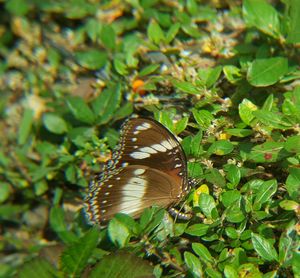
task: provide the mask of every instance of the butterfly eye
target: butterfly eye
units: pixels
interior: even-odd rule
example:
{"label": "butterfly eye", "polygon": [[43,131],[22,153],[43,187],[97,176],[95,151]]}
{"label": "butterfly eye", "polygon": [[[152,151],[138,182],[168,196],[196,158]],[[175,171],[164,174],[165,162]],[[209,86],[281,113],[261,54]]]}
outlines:
{"label": "butterfly eye", "polygon": [[119,212],[128,214],[136,218],[139,217],[144,209],[151,206],[156,205],[167,208],[179,202],[189,189],[189,185],[187,177],[187,164],[185,155],[180,144],[174,135],[160,123],[154,120],[145,118],[133,118],[125,122],[121,130],[121,134],[120,143],[113,154],[112,159],[106,166],[104,173],[91,183],[89,193],[86,202],[86,209],[90,222],[100,224],[112,218],[115,214]]}

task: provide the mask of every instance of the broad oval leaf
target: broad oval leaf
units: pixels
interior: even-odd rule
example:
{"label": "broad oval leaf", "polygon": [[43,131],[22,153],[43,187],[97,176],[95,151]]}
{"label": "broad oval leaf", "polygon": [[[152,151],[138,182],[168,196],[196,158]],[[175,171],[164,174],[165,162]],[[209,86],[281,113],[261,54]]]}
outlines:
{"label": "broad oval leaf", "polygon": [[59,116],[52,113],[48,113],[43,115],[43,122],[45,127],[51,132],[57,134],[62,134],[66,132],[68,128],[67,129],[67,124],[64,120],[64,119]]}
{"label": "broad oval leaf", "polygon": [[268,261],[278,261],[278,255],[275,248],[272,246],[268,240],[258,234],[252,233],[251,237],[252,239],[253,246],[257,253],[264,259]]}
{"label": "broad oval leaf", "polygon": [[107,60],[107,55],[105,52],[97,50],[98,49],[90,49],[92,50],[84,51],[83,51],[75,53],[75,57],[78,62],[81,66],[91,70],[98,70],[100,69],[106,64]]}
{"label": "broad oval leaf", "polygon": [[78,97],[69,97],[67,100],[68,107],[69,107],[72,113],[76,119],[84,123],[91,124],[95,121],[95,116],[92,111],[82,98]]}
{"label": "broad oval leaf", "polygon": [[200,261],[195,255],[191,253],[186,251],[184,254],[184,259],[186,264],[192,273],[194,277],[203,277],[203,273],[202,266]]}
{"label": "broad oval leaf", "polygon": [[209,225],[203,224],[196,224],[189,226],[185,231],[185,233],[195,236],[202,236],[206,234],[209,228]]}
{"label": "broad oval leaf", "polygon": [[126,226],[116,218],[114,218],[109,222],[108,229],[108,233],[111,240],[114,244],[120,247],[124,247],[128,241],[130,237],[130,232],[127,226]]}
{"label": "broad oval leaf", "polygon": [[276,82],[280,80],[280,79],[288,70],[288,61],[286,58],[280,57],[273,57],[275,58],[262,59],[258,59],[254,61],[248,69],[247,78],[250,84],[257,87],[262,87],[269,86],[276,83]]}
{"label": "broad oval leaf", "polygon": [[245,20],[248,25],[253,26],[265,33],[275,38],[279,38],[280,30],[280,26],[279,15],[277,11],[268,3],[264,0],[245,0],[243,3],[243,13]]}
{"label": "broad oval leaf", "polygon": [[214,261],[214,260],[207,247],[200,243],[192,243],[192,248],[197,255],[202,259],[200,260],[205,260],[206,262],[213,263]]}

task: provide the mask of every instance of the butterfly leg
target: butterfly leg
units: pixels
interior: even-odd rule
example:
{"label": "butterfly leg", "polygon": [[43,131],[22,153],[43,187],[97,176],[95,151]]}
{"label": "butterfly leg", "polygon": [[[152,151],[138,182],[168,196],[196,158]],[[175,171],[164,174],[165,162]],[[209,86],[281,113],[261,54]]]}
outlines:
{"label": "butterfly leg", "polygon": [[183,220],[187,220],[191,219],[192,215],[191,213],[184,213],[179,211],[179,210],[175,208],[171,208],[167,211],[169,211],[170,215],[174,217],[175,218],[177,218]]}

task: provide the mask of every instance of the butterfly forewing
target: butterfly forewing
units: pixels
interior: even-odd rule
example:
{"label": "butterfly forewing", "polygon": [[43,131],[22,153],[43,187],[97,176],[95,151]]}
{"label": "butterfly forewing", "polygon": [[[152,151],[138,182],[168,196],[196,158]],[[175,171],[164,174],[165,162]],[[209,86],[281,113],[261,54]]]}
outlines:
{"label": "butterfly forewing", "polygon": [[180,144],[174,135],[159,123],[153,120],[142,118],[134,118],[127,121],[123,126],[121,133],[121,140],[119,146],[113,155],[113,159],[106,168],[106,170],[99,180],[95,180],[92,184],[86,204],[88,214],[91,221],[95,223],[102,223],[112,218],[116,213],[120,212],[128,214],[134,217],[139,217],[144,208],[156,205],[164,207],[168,207],[173,204],[177,203],[188,190],[186,158]]}
{"label": "butterfly forewing", "polygon": [[185,169],[186,159],[180,144],[173,134],[161,124],[153,120],[142,118],[132,118],[123,126],[119,152],[116,152],[115,165],[113,165],[117,168],[127,164],[134,165],[143,165],[163,171],[168,171],[178,169],[178,173]]}

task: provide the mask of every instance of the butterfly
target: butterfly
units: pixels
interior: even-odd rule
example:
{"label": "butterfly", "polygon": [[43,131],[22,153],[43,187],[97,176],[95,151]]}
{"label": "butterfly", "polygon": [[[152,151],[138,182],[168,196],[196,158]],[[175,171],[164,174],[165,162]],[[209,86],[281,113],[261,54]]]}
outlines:
{"label": "butterfly", "polygon": [[[135,118],[131,118],[124,123],[121,129],[120,143],[114,152],[111,159],[104,168],[103,173],[91,183],[85,203],[86,211],[90,222],[94,224],[101,224],[106,222],[112,218],[116,213],[124,213],[130,215],[134,218],[138,218],[142,213],[145,208],[155,205],[166,208],[169,208],[179,203],[182,198],[189,192],[190,188],[187,176],[187,160],[184,152],[180,144],[174,135],[165,127],[160,123],[152,119],[146,118],[139,117]],[[171,212],[176,212],[172,208]]]}

